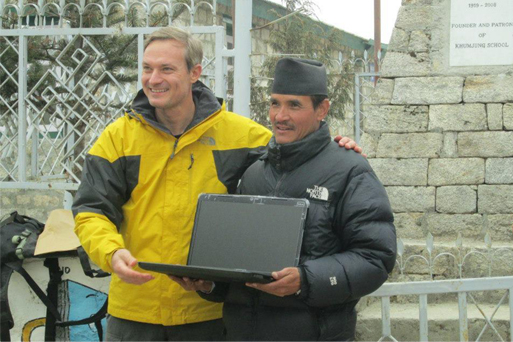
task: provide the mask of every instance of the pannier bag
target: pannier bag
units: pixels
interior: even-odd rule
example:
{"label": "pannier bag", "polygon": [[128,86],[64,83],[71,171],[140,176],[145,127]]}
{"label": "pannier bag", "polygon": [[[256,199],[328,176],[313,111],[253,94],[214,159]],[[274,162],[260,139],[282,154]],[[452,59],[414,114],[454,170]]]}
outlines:
{"label": "pannier bag", "polygon": [[[51,299],[39,286],[23,267],[23,260],[34,257],[38,237],[44,231],[44,224],[35,219],[19,214],[15,210],[7,218],[0,222],[0,267],[1,274],[0,293],[1,341],[10,341],[10,335],[9,331],[15,324],[9,307],[8,292],[9,281],[13,272],[17,272],[23,277],[30,287],[47,308],[45,340],[55,340],[55,326],[68,326],[94,323],[97,329],[100,342],[103,335],[101,320],[105,317],[107,309],[107,299],[99,311],[90,317],[77,321],[62,321],[61,316],[57,309],[56,301]],[[58,285],[61,281],[62,272],[59,268],[57,257],[64,255],[57,253],[38,256],[38,258],[45,258],[45,266],[49,268],[50,278],[48,285],[48,294],[57,294]],[[110,275],[100,270],[92,270],[87,256],[84,250],[80,247],[75,251],[73,251],[74,255],[79,257],[84,273],[90,277],[104,277]]]}

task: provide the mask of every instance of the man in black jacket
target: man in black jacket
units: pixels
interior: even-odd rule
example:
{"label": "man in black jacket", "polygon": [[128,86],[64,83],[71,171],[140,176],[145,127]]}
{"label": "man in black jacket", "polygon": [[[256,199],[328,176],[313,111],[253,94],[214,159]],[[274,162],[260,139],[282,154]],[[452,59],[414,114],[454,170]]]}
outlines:
{"label": "man in black jacket", "polygon": [[205,299],[224,302],[223,318],[229,340],[354,340],[356,317],[355,306],[360,298],[374,291],[384,283],[394,266],[396,254],[396,238],[392,211],[385,190],[365,158],[354,152],[338,148],[330,137],[328,126],[324,121],[330,106],[327,96],[327,82],[325,66],[316,61],[285,58],[277,62],[269,112],[274,134],[269,144],[268,152],[245,172],[238,189],[240,194],[298,198],[306,198],[310,201],[299,266],[273,272],[274,282],[267,284],[226,284],[175,278],[185,289],[196,290]]}

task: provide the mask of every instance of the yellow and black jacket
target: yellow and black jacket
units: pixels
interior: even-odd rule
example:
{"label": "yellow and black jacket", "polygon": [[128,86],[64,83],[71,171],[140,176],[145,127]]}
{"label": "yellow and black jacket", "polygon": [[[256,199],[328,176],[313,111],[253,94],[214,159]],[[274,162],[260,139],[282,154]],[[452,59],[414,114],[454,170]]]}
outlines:
{"label": "yellow and black jacket", "polygon": [[[83,246],[93,261],[106,271],[112,272],[111,257],[116,250],[126,247],[138,261],[186,264],[198,195],[203,192],[214,193],[233,193],[245,169],[262,155],[271,136],[270,131],[248,119],[227,111],[223,103],[200,81],[193,85],[193,95],[196,111],[193,121],[182,135],[177,139],[162,125],[156,121],[154,110],[141,90],[135,99],[130,112],[107,127],[86,157],[82,180],[73,205],[76,225],[75,230]],[[205,301],[194,292],[185,291],[165,275],[155,274],[155,279],[141,286],[124,283],[113,273],[109,294],[109,313],[115,317],[141,322],[168,325],[177,325],[221,318],[221,305]]]}

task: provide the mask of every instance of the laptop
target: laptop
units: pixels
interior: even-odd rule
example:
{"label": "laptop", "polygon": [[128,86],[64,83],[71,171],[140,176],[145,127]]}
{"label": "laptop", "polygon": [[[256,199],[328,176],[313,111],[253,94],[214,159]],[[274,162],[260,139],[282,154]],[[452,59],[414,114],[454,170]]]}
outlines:
{"label": "laptop", "polygon": [[210,194],[202,194],[199,196],[188,258],[187,265],[168,264],[148,262],[138,262],[139,266],[143,269],[181,277],[227,282],[245,282],[268,283],[273,281],[271,273],[287,267],[298,266],[306,216],[309,205],[308,199],[284,198],[261,196]]}

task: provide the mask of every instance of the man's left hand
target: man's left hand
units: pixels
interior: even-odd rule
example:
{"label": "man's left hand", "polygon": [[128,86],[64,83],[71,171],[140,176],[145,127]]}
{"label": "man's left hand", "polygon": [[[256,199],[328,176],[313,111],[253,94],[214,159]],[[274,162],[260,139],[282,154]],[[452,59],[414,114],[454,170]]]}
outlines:
{"label": "man's left hand", "polygon": [[267,284],[253,283],[246,283],[246,286],[254,288],[267,293],[281,297],[294,294],[300,289],[300,275],[298,267],[289,267],[277,272],[273,272],[272,275],[275,281]]}
{"label": "man's left hand", "polygon": [[361,147],[353,140],[352,139],[347,137],[343,137],[339,135],[338,135],[334,138],[335,142],[338,142],[340,147],[344,147],[349,150],[349,149],[353,149],[356,152],[362,154],[362,156],[367,157],[367,155],[361,152],[363,152],[363,151]]}

